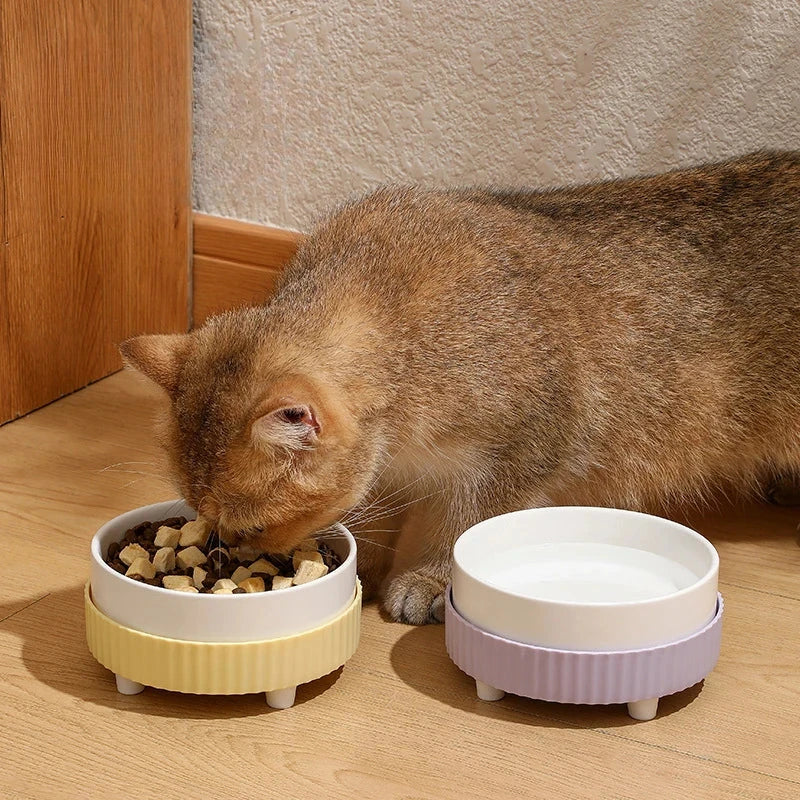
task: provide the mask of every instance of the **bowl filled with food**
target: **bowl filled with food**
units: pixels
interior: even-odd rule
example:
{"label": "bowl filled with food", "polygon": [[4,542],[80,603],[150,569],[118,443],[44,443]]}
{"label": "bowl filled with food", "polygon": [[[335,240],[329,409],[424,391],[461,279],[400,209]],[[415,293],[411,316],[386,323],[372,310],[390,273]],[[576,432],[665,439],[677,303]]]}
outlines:
{"label": "bowl filled with food", "polygon": [[659,697],[694,685],[713,668],[719,653],[723,605],[718,592],[719,558],[712,544],[694,530],[661,517],[611,508],[555,507],[514,512],[481,522],[464,533],[455,544],[453,571],[446,612],[448,650],[458,665],[476,678],[479,696],[496,700],[506,691],[547,700],[582,703],[627,702],[633,717],[649,718],[655,714]]}
{"label": "bowl filled with food", "polygon": [[361,592],[356,573],[356,544],[350,532],[336,524],[322,534],[305,540],[289,554],[264,553],[245,545],[228,547],[205,520],[180,499],[146,506],[119,515],[102,526],[92,539],[90,579],[85,588],[87,641],[94,657],[116,675],[118,690],[131,695],[147,686],[198,694],[237,694],[265,692],[269,706],[283,708],[293,705],[296,686],[334,671],[348,660],[358,645]]}

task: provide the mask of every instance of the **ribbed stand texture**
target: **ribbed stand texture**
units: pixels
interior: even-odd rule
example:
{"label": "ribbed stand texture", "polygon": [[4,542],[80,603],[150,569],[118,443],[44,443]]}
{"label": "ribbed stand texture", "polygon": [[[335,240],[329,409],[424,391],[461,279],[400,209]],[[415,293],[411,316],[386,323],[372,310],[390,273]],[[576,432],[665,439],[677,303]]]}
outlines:
{"label": "ribbed stand texture", "polygon": [[242,694],[276,690],[305,683],[329,673],[345,663],[357,649],[360,633],[361,587],[357,580],[353,602],[340,616],[317,628],[292,636],[263,641],[236,643],[210,643],[175,640],[152,635],[121,626],[100,612],[92,602],[89,583],[85,586],[85,608],[87,643],[97,661],[117,674],[148,686],[186,693],[205,694]]}
{"label": "ribbed stand texture", "polygon": [[719,657],[722,627],[723,601],[719,594],[716,615],[703,629],[688,637],[662,646],[638,650],[610,652],[586,652],[558,650],[516,642],[481,630],[462,617],[453,606],[450,586],[446,592],[446,648],[453,662],[467,674],[497,689],[534,699],[577,704],[599,704],[622,703],[661,697],[683,690],[702,680],[714,667]]}

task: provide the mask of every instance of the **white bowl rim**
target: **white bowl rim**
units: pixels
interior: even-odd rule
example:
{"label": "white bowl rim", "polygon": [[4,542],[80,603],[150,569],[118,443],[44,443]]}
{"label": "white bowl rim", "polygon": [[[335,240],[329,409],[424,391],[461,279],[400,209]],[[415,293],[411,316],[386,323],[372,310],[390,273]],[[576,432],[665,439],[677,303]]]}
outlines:
{"label": "white bowl rim", "polygon": [[[454,546],[453,555],[454,564],[470,579],[502,595],[532,604],[539,604],[561,608],[640,608],[659,604],[692,593],[718,576],[719,556],[712,543],[696,531],[680,523],[655,515],[620,508],[593,506],[545,506],[536,508],[517,510],[483,520],[467,529],[459,538]],[[554,512],[573,512],[578,511],[607,516],[621,515],[657,521],[679,530],[699,543],[711,557],[711,563],[706,572],[690,585],[669,594],[643,600],[586,602],[530,597],[514,591],[503,588],[473,575],[457,562],[457,550],[461,538],[482,527],[509,517],[532,515],[539,511]]]}
{"label": "white bowl rim", "polygon": [[[141,590],[152,591],[168,595],[176,595],[175,590],[134,581],[113,569],[106,563],[100,551],[100,539],[108,529],[123,516],[163,506],[168,503],[172,504],[183,502],[187,508],[192,508],[184,501],[173,500],[156,503],[131,509],[110,519],[103,524],[94,535],[91,542],[91,555],[101,568],[112,575],[114,579],[122,578],[138,586]],[[296,597],[304,590],[313,585],[317,585],[335,578],[338,571],[351,564],[356,558],[355,538],[342,523],[337,522],[328,527],[334,528],[336,533],[343,534],[348,544],[348,554],[344,561],[334,570],[306,584],[295,585],[279,591],[293,591]],[[223,601],[234,601],[245,602],[258,600],[263,603],[265,596],[270,596],[270,592],[258,592],[239,594],[232,594],[194,593],[182,592],[181,594],[200,602],[212,599],[216,602]]]}

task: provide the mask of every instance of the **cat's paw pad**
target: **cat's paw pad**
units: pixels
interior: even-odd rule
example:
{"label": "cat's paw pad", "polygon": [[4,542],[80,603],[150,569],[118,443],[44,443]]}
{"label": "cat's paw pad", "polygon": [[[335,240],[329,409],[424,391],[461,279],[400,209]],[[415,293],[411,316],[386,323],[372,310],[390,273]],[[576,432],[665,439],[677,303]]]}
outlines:
{"label": "cat's paw pad", "polygon": [[387,611],[394,620],[416,625],[444,622],[444,596],[445,582],[425,573],[413,570],[402,573],[391,582],[386,592],[384,603]]}

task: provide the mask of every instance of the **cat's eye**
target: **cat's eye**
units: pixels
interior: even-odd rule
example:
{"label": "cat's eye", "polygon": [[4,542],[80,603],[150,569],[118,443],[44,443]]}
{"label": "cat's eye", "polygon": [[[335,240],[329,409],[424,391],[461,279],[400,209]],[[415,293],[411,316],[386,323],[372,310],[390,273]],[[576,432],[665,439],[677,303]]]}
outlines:
{"label": "cat's eye", "polygon": [[255,419],[251,426],[251,435],[256,443],[267,443],[271,445],[281,445],[290,449],[302,450],[307,449],[316,441],[320,430],[320,426],[316,418],[314,411],[310,406],[302,404],[292,404],[291,402],[272,410]]}

